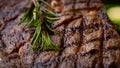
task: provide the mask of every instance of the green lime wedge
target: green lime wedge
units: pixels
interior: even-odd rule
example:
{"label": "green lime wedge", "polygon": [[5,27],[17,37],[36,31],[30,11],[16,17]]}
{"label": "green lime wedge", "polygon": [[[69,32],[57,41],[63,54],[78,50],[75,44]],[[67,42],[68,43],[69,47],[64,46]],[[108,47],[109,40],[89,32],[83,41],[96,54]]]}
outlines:
{"label": "green lime wedge", "polygon": [[107,11],[107,13],[109,17],[111,20],[112,21],[114,21],[112,22],[120,26],[120,6],[116,6],[109,8]]}

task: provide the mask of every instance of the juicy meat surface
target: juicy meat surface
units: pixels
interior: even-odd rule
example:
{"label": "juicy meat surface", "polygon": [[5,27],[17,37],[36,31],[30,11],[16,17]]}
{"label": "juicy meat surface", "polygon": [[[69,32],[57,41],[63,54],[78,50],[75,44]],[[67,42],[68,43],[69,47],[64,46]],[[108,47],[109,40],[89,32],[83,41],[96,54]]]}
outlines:
{"label": "juicy meat surface", "polygon": [[48,0],[54,8],[55,13],[57,14],[60,19],[60,20],[56,21],[51,25],[53,29],[59,32],[59,34],[55,35],[51,35],[51,38],[57,46],[61,47],[64,50],[58,51],[53,51],[49,50],[45,51],[39,51],[35,52],[30,49],[31,46],[30,41],[34,31],[34,28],[32,28],[24,29],[25,25],[25,24],[18,25],[17,23],[19,22],[24,13],[31,3],[31,1],[29,0],[0,0],[0,68],[120,68],[120,36],[116,30],[116,28],[114,24],[110,21],[106,14],[104,8],[103,10],[103,5],[101,1],[99,0]]}

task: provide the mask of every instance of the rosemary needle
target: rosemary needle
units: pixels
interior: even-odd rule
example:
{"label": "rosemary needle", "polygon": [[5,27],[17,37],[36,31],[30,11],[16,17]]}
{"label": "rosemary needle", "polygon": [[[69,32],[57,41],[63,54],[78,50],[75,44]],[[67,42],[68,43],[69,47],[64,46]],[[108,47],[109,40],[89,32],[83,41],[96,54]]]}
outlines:
{"label": "rosemary needle", "polygon": [[[28,9],[19,23],[20,24],[24,22],[25,21],[27,21],[26,27],[30,28],[31,27],[35,27],[35,31],[31,40],[32,47],[30,47],[34,50],[60,50],[60,48],[54,44],[50,37],[51,32],[53,34],[57,33],[51,28],[51,23],[59,19],[57,17],[56,19],[56,14],[49,10],[45,8],[46,6],[52,9],[52,8],[48,3],[43,0],[32,0],[33,2],[33,3],[29,9]],[[44,3],[44,7],[43,5]]]}

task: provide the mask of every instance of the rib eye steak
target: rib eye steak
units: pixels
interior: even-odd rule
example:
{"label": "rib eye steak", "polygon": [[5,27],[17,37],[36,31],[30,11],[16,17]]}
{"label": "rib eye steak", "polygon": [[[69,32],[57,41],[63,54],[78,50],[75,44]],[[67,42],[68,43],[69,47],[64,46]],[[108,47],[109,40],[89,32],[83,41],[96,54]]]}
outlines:
{"label": "rib eye steak", "polygon": [[60,51],[53,51],[49,50],[45,51],[39,51],[35,52],[31,50],[30,49],[31,43],[30,45],[30,40],[33,34],[34,30],[34,28],[24,29],[25,24],[18,25],[18,23],[21,18],[26,10],[29,6],[31,2],[32,1],[26,0],[0,0],[0,68],[120,68],[120,37],[117,31],[116,30],[116,26],[111,22],[107,16],[103,7],[103,3],[99,0],[49,0],[49,1],[54,8],[54,12],[56,12],[58,17],[61,19],[57,21],[56,21],[51,25],[53,29],[59,32],[59,34],[54,35],[50,35],[55,44],[61,48],[63,49]]}

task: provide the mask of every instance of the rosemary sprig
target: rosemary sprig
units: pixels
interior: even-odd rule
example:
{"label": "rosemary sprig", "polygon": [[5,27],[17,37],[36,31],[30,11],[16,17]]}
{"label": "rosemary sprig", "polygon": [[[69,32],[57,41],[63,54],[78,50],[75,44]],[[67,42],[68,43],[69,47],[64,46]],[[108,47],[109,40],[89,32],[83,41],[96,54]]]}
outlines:
{"label": "rosemary sprig", "polygon": [[52,29],[50,25],[51,25],[51,23],[59,19],[57,17],[56,19],[56,14],[51,11],[45,8],[47,7],[52,8],[48,3],[43,0],[32,0],[33,2],[33,3],[26,13],[24,15],[19,24],[24,23],[22,22],[27,21],[26,27],[31,28],[29,27],[34,27],[36,28],[33,36],[31,42],[33,51],[34,50],[49,50],[47,49],[54,50],[60,50],[60,48],[55,45],[51,39],[49,35],[51,34],[55,34],[56,32]]}

